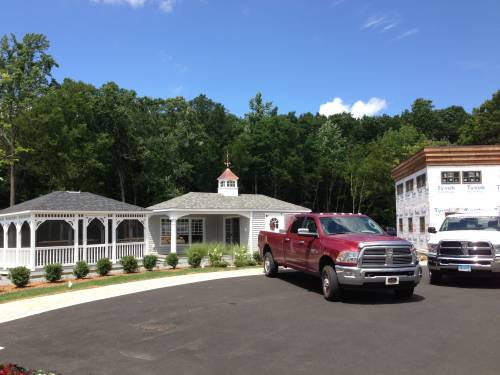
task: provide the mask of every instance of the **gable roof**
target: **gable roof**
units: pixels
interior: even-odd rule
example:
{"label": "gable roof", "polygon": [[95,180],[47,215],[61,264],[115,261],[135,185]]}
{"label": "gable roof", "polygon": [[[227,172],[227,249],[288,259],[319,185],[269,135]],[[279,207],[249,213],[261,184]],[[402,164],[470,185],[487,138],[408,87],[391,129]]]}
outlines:
{"label": "gable roof", "polygon": [[15,205],[2,210],[0,210],[0,215],[28,211],[65,211],[76,212],[80,211],[87,212],[117,212],[146,211],[144,208],[87,192],[54,191],[48,194]]}
{"label": "gable roof", "polygon": [[240,178],[234,174],[230,168],[226,168],[224,172],[216,179],[219,180],[237,180]]}
{"label": "gable roof", "polygon": [[310,212],[311,210],[307,208],[263,195],[257,194],[242,194],[238,196],[226,196],[216,193],[205,193],[191,192],[186,194],[149,207],[147,208],[151,210],[232,210],[275,211],[304,212]]}

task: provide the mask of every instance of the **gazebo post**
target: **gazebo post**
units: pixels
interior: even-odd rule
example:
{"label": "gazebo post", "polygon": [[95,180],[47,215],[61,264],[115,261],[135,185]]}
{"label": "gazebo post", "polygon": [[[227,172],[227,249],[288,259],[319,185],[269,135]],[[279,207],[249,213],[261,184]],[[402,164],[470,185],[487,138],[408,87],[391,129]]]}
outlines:
{"label": "gazebo post", "polygon": [[8,240],[8,232],[9,224],[4,223],[2,224],[4,237],[3,250],[3,268],[6,269],[7,269],[7,258]]}
{"label": "gazebo post", "polygon": [[106,256],[109,260],[110,256],[109,251],[109,220],[107,215],[104,220],[105,228],[105,242],[104,240],[105,246],[105,252]]}
{"label": "gazebo post", "polygon": [[79,221],[78,214],[76,214],[74,220],[73,219],[74,233],[74,260],[73,264],[77,264],[76,263],[79,259]]}
{"label": "gazebo post", "polygon": [[116,216],[114,213],[112,216],[112,263],[115,264],[116,264],[117,259],[116,248],[116,231],[117,227],[116,222]]}
{"label": "gazebo post", "polygon": [[21,232],[22,224],[21,222],[17,221],[15,225],[16,227],[16,243],[15,258],[15,262],[16,266],[19,266],[19,259],[21,244]]}
{"label": "gazebo post", "polygon": [[32,271],[34,271],[36,267],[36,257],[35,253],[36,249],[35,250],[36,244],[36,222],[34,218],[32,217],[29,223],[30,229],[30,267]]}
{"label": "gazebo post", "polygon": [[144,255],[147,255],[149,252],[149,219],[148,215],[145,215],[144,219],[144,223],[143,228],[144,226],[144,245],[145,247],[144,251]]}
{"label": "gazebo post", "polygon": [[84,218],[83,221],[83,231],[82,236],[83,242],[83,260],[86,261],[87,261],[87,227],[89,224],[89,218]]}

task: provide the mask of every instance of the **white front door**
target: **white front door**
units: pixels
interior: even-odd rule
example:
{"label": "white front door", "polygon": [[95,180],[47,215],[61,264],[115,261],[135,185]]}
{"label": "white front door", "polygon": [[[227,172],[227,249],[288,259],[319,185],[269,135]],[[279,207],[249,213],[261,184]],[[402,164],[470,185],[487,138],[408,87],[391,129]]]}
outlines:
{"label": "white front door", "polygon": [[229,217],[225,219],[224,227],[225,231],[225,243],[228,244],[240,244],[240,218],[238,217]]}

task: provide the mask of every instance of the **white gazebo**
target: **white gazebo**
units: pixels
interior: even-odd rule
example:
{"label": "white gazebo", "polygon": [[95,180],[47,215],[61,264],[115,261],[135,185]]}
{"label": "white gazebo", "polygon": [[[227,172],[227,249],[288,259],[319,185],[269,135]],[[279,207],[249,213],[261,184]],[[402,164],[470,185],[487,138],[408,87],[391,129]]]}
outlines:
{"label": "white gazebo", "polygon": [[140,207],[86,192],[55,191],[51,193],[13,206],[0,211],[0,224],[3,230],[0,229],[0,272],[5,273],[10,267],[25,266],[33,270],[41,268],[48,264],[59,263],[65,266],[70,266],[81,260],[94,265],[100,258],[109,258],[114,264],[127,254],[138,258],[142,258],[148,250],[148,211]]}

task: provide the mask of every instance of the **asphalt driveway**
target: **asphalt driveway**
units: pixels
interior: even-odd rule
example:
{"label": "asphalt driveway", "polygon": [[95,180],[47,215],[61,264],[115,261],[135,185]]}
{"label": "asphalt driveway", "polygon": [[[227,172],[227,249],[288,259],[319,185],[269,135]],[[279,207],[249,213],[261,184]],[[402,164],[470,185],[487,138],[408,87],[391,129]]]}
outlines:
{"label": "asphalt driveway", "polygon": [[54,311],[0,325],[0,361],[13,361],[28,367],[52,369],[64,374],[308,374],[316,373],[345,374],[498,374],[498,349],[500,345],[500,281],[486,280],[456,280],[449,286],[430,286],[425,278],[411,300],[403,302],[394,299],[391,293],[351,293],[343,303],[331,303],[322,299],[319,279],[289,271],[274,280],[259,276],[214,281],[162,289],[94,302]]}

